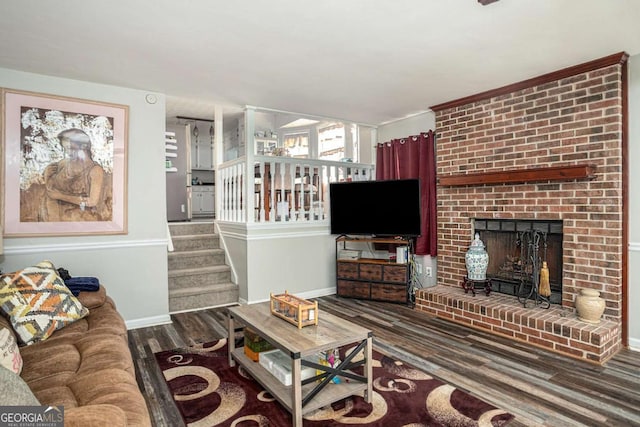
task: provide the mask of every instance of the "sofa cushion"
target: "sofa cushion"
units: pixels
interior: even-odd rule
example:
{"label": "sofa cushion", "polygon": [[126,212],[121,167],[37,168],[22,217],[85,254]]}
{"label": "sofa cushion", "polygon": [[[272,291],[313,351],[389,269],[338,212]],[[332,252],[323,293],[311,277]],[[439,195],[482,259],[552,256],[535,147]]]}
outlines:
{"label": "sofa cushion", "polygon": [[0,286],[0,307],[8,315],[13,327],[21,343],[28,345],[45,340],[55,331],[86,316],[89,311],[72,294],[59,276],[53,265],[47,260],[34,266],[3,276]]}
{"label": "sofa cushion", "polygon": [[23,366],[23,362],[19,350],[15,337],[12,332],[12,331],[5,327],[0,327],[0,364],[6,368],[11,370],[17,374],[20,374]]}
{"label": "sofa cushion", "polygon": [[102,306],[107,300],[106,290],[104,286],[100,285],[97,291],[86,291],[80,292],[77,297],[82,305],[90,310]]}
{"label": "sofa cushion", "polygon": [[0,406],[36,406],[41,405],[28,386],[20,376],[13,371],[0,366]]}

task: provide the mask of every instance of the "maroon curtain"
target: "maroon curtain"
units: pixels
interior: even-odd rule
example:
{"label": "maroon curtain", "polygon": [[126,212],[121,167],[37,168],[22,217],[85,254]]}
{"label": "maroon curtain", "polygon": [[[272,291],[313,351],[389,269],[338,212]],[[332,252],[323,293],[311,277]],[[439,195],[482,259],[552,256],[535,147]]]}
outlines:
{"label": "maroon curtain", "polygon": [[436,187],[435,152],[435,136],[432,130],[417,135],[378,144],[376,151],[377,156],[376,163],[376,180],[403,179],[419,178],[421,193],[421,223],[422,235],[417,239],[415,251],[416,255],[427,255],[436,256],[437,250]]}

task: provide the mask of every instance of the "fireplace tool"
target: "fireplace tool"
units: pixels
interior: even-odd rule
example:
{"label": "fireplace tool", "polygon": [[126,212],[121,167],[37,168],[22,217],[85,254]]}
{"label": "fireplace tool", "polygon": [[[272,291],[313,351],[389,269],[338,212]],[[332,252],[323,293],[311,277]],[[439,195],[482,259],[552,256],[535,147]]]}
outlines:
{"label": "fireplace tool", "polygon": [[536,230],[527,230],[520,233],[519,237],[521,254],[522,270],[517,296],[518,300],[526,309],[528,300],[532,301],[534,305],[540,305],[541,308],[547,309],[551,306],[548,298],[540,294],[540,280],[541,260],[539,252],[541,237],[546,241],[546,234]]}
{"label": "fireplace tool", "polygon": [[542,262],[542,266],[540,270],[539,293],[544,297],[550,297],[551,293],[550,285],[549,270],[547,263],[548,244],[547,241],[547,233],[544,233],[543,237],[544,253],[544,259]]}

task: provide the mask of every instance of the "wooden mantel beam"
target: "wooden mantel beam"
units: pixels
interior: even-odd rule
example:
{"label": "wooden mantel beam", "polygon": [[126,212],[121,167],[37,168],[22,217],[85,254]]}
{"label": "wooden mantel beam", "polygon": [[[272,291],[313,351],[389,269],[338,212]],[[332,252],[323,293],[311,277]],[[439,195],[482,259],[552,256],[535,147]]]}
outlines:
{"label": "wooden mantel beam", "polygon": [[438,177],[438,184],[442,186],[465,186],[495,184],[523,183],[541,181],[562,181],[582,179],[592,179],[596,177],[595,173],[596,169],[595,165],[571,165],[566,166],[513,170],[498,171],[466,174],[456,174]]}

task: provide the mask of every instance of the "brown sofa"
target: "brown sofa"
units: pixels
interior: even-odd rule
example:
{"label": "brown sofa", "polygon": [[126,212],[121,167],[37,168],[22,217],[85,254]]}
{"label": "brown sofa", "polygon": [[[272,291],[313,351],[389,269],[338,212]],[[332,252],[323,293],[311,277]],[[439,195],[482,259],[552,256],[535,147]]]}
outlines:
{"label": "brown sofa", "polygon": [[[81,292],[78,298],[83,305],[89,309],[89,315],[55,332],[45,340],[31,345],[20,347],[20,354],[23,360],[22,378],[42,405],[64,406],[65,426],[152,426],[144,398],[137,385],[134,366],[129,348],[126,327],[111,298],[106,295],[105,288],[101,286],[99,292]],[[0,326],[13,330],[6,318],[0,315]]]}

